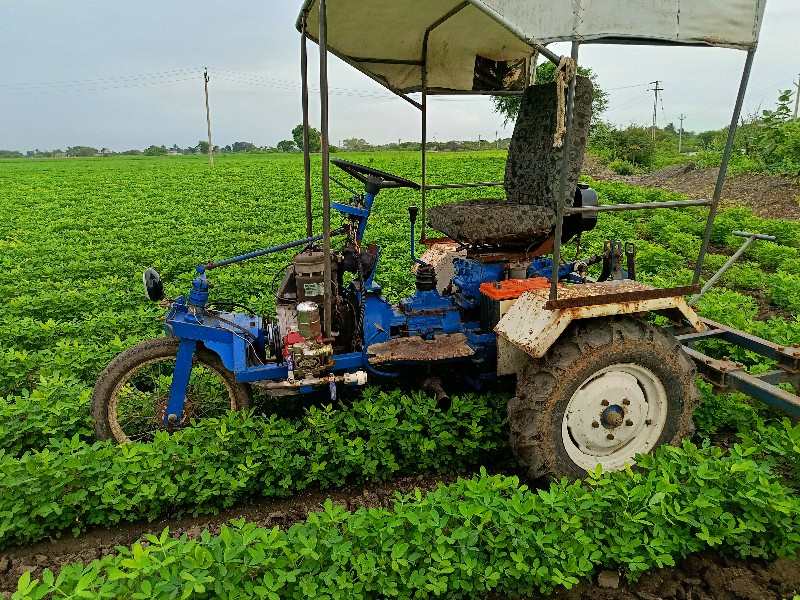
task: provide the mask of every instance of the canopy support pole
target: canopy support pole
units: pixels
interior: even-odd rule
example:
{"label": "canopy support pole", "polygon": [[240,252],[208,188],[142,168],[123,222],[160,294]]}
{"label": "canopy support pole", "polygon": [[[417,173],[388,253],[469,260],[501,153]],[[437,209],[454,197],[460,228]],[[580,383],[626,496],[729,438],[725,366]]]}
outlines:
{"label": "canopy support pole", "polygon": [[728,133],[727,140],[718,176],[699,255],[696,265],[692,283],[697,286],[701,276],[713,226],[715,220],[734,141],[735,136],[752,67],[756,48],[752,47],[748,52]]}
{"label": "canopy support pole", "polygon": [[465,1],[456,6],[426,29],[423,40],[421,67],[422,100],[420,106],[422,122],[422,130],[421,135],[422,139],[421,156],[422,161],[421,172],[421,243],[424,243],[427,238],[426,231],[426,195],[427,187],[426,183],[427,167],[427,95],[428,83],[427,79],[428,51],[428,45],[431,32],[443,23],[465,8],[469,5],[469,1]]}
{"label": "canopy support pole", "polygon": [[421,148],[421,158],[422,162],[421,169],[421,243],[424,243],[427,238],[426,229],[426,197],[427,185],[426,181],[427,167],[427,93],[426,86],[427,82],[426,69],[423,65],[423,84],[421,108],[422,129],[421,134],[422,141]]}
{"label": "canopy support pole", "polygon": [[302,105],[303,125],[304,183],[306,216],[306,232],[309,237],[313,235],[312,212],[312,203],[310,173],[309,116],[308,64],[307,53],[307,15],[305,12],[302,17],[301,56]]}
{"label": "canopy support pole", "polygon": [[[330,210],[329,117],[328,93],[327,58],[327,21],[326,0],[319,0],[319,36],[320,64],[319,68],[320,80],[322,155],[323,222],[324,287],[324,338],[331,338],[332,326],[332,276]],[[365,293],[362,288],[361,293]]]}
{"label": "canopy support pole", "polygon": [[561,249],[561,241],[563,233],[564,205],[564,199],[566,192],[567,177],[569,168],[569,157],[573,134],[573,120],[574,100],[576,83],[578,54],[580,42],[573,41],[571,47],[571,58],[576,67],[575,71],[569,83],[566,105],[566,113],[565,117],[566,133],[563,144],[559,191],[557,202],[557,219],[554,237],[552,273],[549,300],[556,300],[558,295],[558,285]]}

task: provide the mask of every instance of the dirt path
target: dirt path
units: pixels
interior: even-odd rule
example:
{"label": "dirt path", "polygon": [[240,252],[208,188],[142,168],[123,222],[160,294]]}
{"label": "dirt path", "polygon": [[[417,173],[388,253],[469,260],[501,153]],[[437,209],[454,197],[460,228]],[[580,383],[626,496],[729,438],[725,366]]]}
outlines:
{"label": "dirt path", "polygon": [[[722,206],[741,205],[749,207],[757,215],[763,218],[777,218],[791,220],[800,220],[800,175],[792,176],[749,173],[737,175],[728,175],[723,189]],[[700,168],[694,163],[674,165],[645,175],[620,176],[610,171],[601,163],[588,155],[584,165],[584,173],[600,181],[620,181],[648,188],[658,188],[683,193],[694,198],[712,198],[719,170],[718,168]]]}
{"label": "dirt path", "polygon": [[[439,483],[450,484],[456,477],[413,476],[386,483],[355,485],[336,490],[304,492],[287,499],[274,500],[258,499],[211,516],[188,517],[181,520],[163,519],[150,523],[145,522],[127,523],[113,528],[94,528],[76,539],[69,537],[0,551],[0,595],[4,592],[9,596],[15,590],[18,577],[27,571],[38,578],[45,567],[57,572],[63,564],[78,562],[86,563],[114,552],[117,545],[129,546],[149,533],[158,534],[168,525],[173,536],[199,539],[205,529],[216,535],[223,524],[235,518],[242,518],[266,527],[280,526],[285,528],[306,518],[309,511],[319,510],[327,497],[351,511],[363,507],[391,506],[396,491],[408,493],[418,488],[425,492],[434,490]],[[558,590],[553,596],[535,595],[530,600],[549,598],[565,600],[744,600],[791,599],[800,592],[800,562],[779,559],[771,562],[736,560],[710,551],[683,559],[677,566],[648,572],[638,582],[629,585],[620,577],[617,589],[598,586],[598,577],[583,581],[571,590]],[[616,573],[605,572],[599,577],[604,581],[617,579]],[[486,600],[508,600],[505,596],[492,595]]]}

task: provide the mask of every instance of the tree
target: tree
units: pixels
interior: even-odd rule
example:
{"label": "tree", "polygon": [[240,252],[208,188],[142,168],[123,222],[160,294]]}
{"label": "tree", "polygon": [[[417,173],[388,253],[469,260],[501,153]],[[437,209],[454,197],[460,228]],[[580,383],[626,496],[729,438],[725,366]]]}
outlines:
{"label": "tree", "polygon": [[253,144],[249,142],[235,142],[232,146],[232,152],[236,153],[243,152],[257,152],[258,148]]}
{"label": "tree", "polygon": [[164,145],[160,146],[151,145],[144,151],[144,155],[149,156],[165,156],[167,153],[167,149]]}
{"label": "tree", "polygon": [[21,152],[17,151],[7,150],[0,150],[0,158],[22,158],[25,156]]}
{"label": "tree", "polygon": [[370,144],[363,139],[357,138],[350,138],[342,141],[342,147],[348,151],[363,151],[373,148]]}
{"label": "tree", "polygon": [[283,140],[277,143],[277,149],[281,152],[290,152],[294,151],[296,147],[294,142],[290,140]]}
{"label": "tree", "polygon": [[76,146],[74,147],[68,147],[66,152],[68,156],[77,157],[88,157],[93,156],[99,152],[96,148],[83,146]]}
{"label": "tree", "polygon": [[203,154],[208,154],[209,152],[209,145],[207,141],[202,140],[198,142],[197,147],[200,153]]}
{"label": "tree", "polygon": [[[589,68],[578,66],[577,70],[578,74],[590,79],[594,88],[594,97],[592,105],[592,123],[597,122],[600,114],[606,109],[608,94],[601,89],[598,83],[596,74]],[[521,96],[496,96],[492,98],[494,105],[494,110],[504,116],[504,125],[516,120],[521,101]],[[548,83],[554,81],[555,77],[556,65],[549,61],[536,66],[536,83]]]}
{"label": "tree", "polygon": [[[319,152],[321,149],[321,133],[316,129],[312,127],[309,127],[309,146],[310,152]],[[303,125],[299,123],[292,131],[293,140],[296,147],[302,149],[303,147]]]}

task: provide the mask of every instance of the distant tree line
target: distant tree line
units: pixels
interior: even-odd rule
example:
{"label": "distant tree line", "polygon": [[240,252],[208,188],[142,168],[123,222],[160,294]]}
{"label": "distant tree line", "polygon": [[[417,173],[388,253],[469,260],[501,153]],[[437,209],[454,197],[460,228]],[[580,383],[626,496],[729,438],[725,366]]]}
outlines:
{"label": "distant tree line", "polygon": [[[589,140],[589,150],[607,163],[613,171],[623,174],[659,169],[672,164],[692,161],[704,166],[720,166],[729,128],[697,132],[682,130],[673,123],[656,129],[654,138],[652,127],[633,124],[620,128],[601,121],[593,125]],[[768,109],[745,116],[737,129],[730,163],[733,171],[800,174],[800,120],[792,115],[793,94],[789,89],[780,93],[774,110]]]}

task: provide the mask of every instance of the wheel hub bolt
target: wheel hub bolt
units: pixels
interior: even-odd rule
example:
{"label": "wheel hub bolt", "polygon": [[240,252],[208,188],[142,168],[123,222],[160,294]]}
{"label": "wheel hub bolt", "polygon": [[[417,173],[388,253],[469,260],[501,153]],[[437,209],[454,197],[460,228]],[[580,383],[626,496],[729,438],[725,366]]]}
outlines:
{"label": "wheel hub bolt", "polygon": [[609,404],[609,401],[607,399],[603,399],[601,402],[601,405],[606,406],[610,405]]}
{"label": "wheel hub bolt", "polygon": [[599,424],[597,421],[593,421],[592,423],[592,427],[595,428],[599,428],[600,425]]}
{"label": "wheel hub bolt", "polygon": [[648,419],[645,422],[645,424],[649,426],[650,425],[652,424],[652,420]]}
{"label": "wheel hub bolt", "polygon": [[627,426],[631,426],[633,425],[633,421],[629,419],[625,421],[625,425]]}
{"label": "wheel hub bolt", "polygon": [[626,405],[630,405],[630,400],[628,398],[624,398],[622,401],[622,404],[628,406]]}
{"label": "wheel hub bolt", "polygon": [[610,433],[606,436],[608,440],[612,440],[614,439],[614,435]]}

